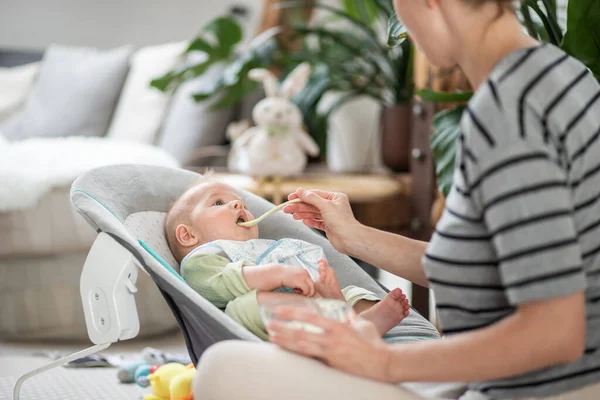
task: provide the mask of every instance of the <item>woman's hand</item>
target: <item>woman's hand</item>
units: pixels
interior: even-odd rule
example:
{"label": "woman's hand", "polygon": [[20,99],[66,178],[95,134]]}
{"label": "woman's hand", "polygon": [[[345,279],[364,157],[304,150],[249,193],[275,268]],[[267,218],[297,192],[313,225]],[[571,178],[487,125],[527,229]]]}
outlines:
{"label": "woman's hand", "polygon": [[288,196],[288,200],[299,198],[304,202],[286,206],[283,210],[286,213],[293,214],[294,219],[301,220],[307,226],[324,231],[332,244],[338,251],[346,253],[344,249],[347,237],[352,231],[352,226],[359,224],[353,214],[347,194],[323,191],[319,190],[306,190],[299,187],[296,191]]}
{"label": "woman's hand", "polygon": [[391,351],[389,347],[381,338],[379,333],[373,324],[367,320],[361,319],[351,310],[350,323],[346,324],[329,319],[305,309],[296,308],[292,306],[279,306],[276,311],[276,316],[281,319],[304,322],[323,328],[324,333],[312,333],[299,329],[295,329],[277,320],[272,320],[267,327],[270,337],[270,341],[285,349],[305,356],[314,357],[323,361],[328,365],[339,370],[355,375],[375,380],[392,383],[390,373]]}

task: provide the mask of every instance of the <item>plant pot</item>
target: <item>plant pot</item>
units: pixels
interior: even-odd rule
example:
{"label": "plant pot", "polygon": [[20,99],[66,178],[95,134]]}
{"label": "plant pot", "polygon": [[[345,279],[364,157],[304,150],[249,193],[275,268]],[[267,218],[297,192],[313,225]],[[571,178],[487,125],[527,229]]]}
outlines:
{"label": "plant pot", "polygon": [[384,165],[396,172],[405,172],[409,170],[410,158],[409,160],[410,150],[410,133],[412,113],[410,104],[403,104],[401,105],[387,106],[383,108],[381,119],[381,140],[382,156]]}
{"label": "plant pot", "polygon": [[[334,172],[368,172],[381,167],[379,126],[382,104],[367,96],[357,96],[342,105],[330,115],[328,123],[327,140],[327,153],[326,160],[329,169]],[[336,102],[345,93],[341,92],[329,92],[324,95],[319,104],[319,108],[327,108]]]}

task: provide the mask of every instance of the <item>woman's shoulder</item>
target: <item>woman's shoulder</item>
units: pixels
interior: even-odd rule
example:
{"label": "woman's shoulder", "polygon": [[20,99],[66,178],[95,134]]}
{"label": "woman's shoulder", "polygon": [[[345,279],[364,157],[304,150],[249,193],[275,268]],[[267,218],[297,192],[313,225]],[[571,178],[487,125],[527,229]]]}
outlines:
{"label": "woman's shoulder", "polygon": [[589,93],[600,90],[600,86],[587,67],[578,60],[568,55],[561,49],[550,44],[544,44],[534,47],[516,50],[500,61],[484,84],[479,88],[470,101],[461,123],[462,130],[469,136],[473,146],[482,148],[493,147],[499,143],[511,143],[517,139],[526,140],[542,140],[544,134],[543,129],[548,121],[552,122],[557,111],[561,113],[563,109],[578,109],[589,99]]}
{"label": "woman's shoulder", "polygon": [[530,111],[542,118],[560,101],[568,102],[577,98],[580,93],[598,86],[598,82],[587,67],[579,60],[571,56],[560,48],[548,43],[533,47],[514,51],[507,56],[495,67],[488,80],[487,85],[495,87],[495,95],[506,111],[512,112],[518,117],[520,112]]}

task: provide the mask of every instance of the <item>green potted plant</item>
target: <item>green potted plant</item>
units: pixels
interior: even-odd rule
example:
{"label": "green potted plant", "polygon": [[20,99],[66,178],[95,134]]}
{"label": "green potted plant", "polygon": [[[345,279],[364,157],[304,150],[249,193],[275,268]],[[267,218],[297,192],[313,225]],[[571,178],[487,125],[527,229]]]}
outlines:
{"label": "green potted plant", "polygon": [[[600,2],[596,0],[569,0],[567,10],[567,26],[564,34],[558,22],[557,5],[555,0],[523,0],[518,11],[522,22],[529,34],[539,40],[551,43],[562,48],[567,53],[584,62],[600,82]],[[434,133],[431,138],[431,145],[435,163],[438,187],[443,196],[447,196],[452,185],[452,181],[455,164],[456,142],[460,132],[460,122],[466,103],[473,94],[469,92],[453,93],[440,93],[427,90],[422,90],[417,93],[424,101],[440,103],[459,103],[456,107],[439,112],[434,118]]]}
{"label": "green potted plant", "polygon": [[251,69],[272,66],[278,56],[279,46],[277,35],[281,30],[275,28],[264,32],[252,40],[245,49],[239,50],[243,35],[242,27],[235,16],[222,16],[211,21],[203,27],[197,36],[192,40],[184,53],[197,61],[186,62],[163,75],[152,80],[150,85],[162,91],[171,91],[184,82],[202,76],[208,69],[217,64],[224,66],[217,78],[196,91],[193,96],[196,101],[214,100],[211,109],[218,109],[227,108],[239,103],[245,96],[251,93],[258,87],[257,83],[247,78],[247,74]]}
{"label": "green potted plant", "polygon": [[[345,0],[338,8],[317,1],[310,3],[314,8],[322,11],[327,17],[324,22],[301,23],[293,26],[294,33],[303,39],[304,46],[300,50],[287,55],[291,63],[309,61],[314,67],[312,76],[306,88],[296,99],[305,117],[305,123],[322,149],[326,148],[328,124],[333,114],[342,106],[355,99],[367,96],[383,106],[381,119],[383,159],[385,164],[395,170],[408,170],[410,118],[410,103],[413,96],[412,65],[412,45],[406,38],[406,31],[395,17],[392,0]],[[329,101],[323,108],[321,102],[327,94],[333,92],[342,93],[333,101]],[[299,7],[307,3],[303,1],[283,2],[282,7]]]}
{"label": "green potted plant", "polygon": [[[247,78],[249,69],[277,67],[285,72],[291,70],[300,63],[308,61],[313,65],[313,71],[308,85],[294,100],[300,107],[309,132],[315,139],[324,153],[326,152],[328,122],[331,115],[345,103],[359,96],[368,96],[384,104],[383,120],[384,124],[383,140],[401,138],[391,154],[403,154],[403,160],[395,164],[394,169],[406,169],[408,165],[408,123],[410,119],[408,104],[413,96],[411,59],[412,47],[406,40],[406,32],[394,16],[392,0],[344,0],[339,8],[316,2],[294,1],[281,3],[280,7],[291,10],[309,7],[320,9],[334,18],[345,21],[352,26],[352,30],[339,30],[328,26],[307,24],[300,17],[297,22],[292,21],[292,34],[304,43],[300,50],[286,53],[278,37],[280,30],[274,29],[264,33],[251,41],[247,49],[238,51],[243,36],[241,26],[234,17],[219,17],[205,26],[191,42],[186,52],[190,54],[204,54],[205,58],[199,62],[183,65],[152,81],[151,85],[163,91],[172,90],[181,83],[204,74],[210,67],[218,63],[225,64],[220,77],[194,93],[196,101],[214,100],[213,108],[218,109],[232,106],[257,88],[256,83]],[[344,92],[343,96],[323,109],[318,106],[324,95],[335,90]],[[389,31],[382,34],[378,31],[384,24],[386,29],[389,21],[393,22],[389,27]],[[399,118],[402,123],[389,123]],[[405,132],[390,131],[391,127]],[[387,37],[394,46],[388,46]],[[383,148],[390,148],[389,144],[384,144]]]}

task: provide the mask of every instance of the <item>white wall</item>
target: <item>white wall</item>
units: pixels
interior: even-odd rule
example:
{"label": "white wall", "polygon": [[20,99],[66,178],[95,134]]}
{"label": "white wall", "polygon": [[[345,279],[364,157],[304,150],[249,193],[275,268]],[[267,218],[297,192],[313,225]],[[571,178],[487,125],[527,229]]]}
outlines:
{"label": "white wall", "polygon": [[205,23],[216,16],[226,13],[231,5],[244,5],[250,9],[248,27],[245,31],[245,37],[253,35],[260,13],[260,0],[0,0],[0,48],[12,48],[40,50],[52,43],[110,48],[127,43],[139,46],[189,39],[194,36]]}

